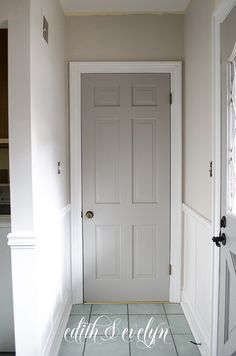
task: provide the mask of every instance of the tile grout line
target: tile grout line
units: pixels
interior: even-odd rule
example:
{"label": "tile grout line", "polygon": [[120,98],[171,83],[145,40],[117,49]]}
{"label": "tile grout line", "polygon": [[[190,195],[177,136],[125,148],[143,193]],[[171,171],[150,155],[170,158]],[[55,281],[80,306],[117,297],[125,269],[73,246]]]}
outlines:
{"label": "tile grout line", "polygon": [[129,334],[130,325],[129,324],[129,307],[127,303],[127,313],[128,327],[128,332],[129,346],[129,356],[131,356],[131,343],[129,342],[131,342]]}
{"label": "tile grout line", "polygon": [[179,356],[179,353],[178,353],[174,338],[172,332],[169,321],[167,312],[166,311],[164,304],[163,305],[163,306],[165,313],[168,325],[169,325],[170,334],[172,338],[174,346],[176,353],[177,356]]}
{"label": "tile grout line", "polygon": [[[85,350],[87,342],[87,338],[85,338],[84,346],[83,349],[82,356],[86,355],[85,354]],[[91,317],[92,308],[92,304],[91,303],[89,316],[88,321],[88,325],[90,323]]]}
{"label": "tile grout line", "polygon": [[163,313],[165,314],[161,313],[163,314],[157,313],[142,313],[140,314],[137,313],[133,314],[128,314],[131,316],[164,316],[167,314]]}

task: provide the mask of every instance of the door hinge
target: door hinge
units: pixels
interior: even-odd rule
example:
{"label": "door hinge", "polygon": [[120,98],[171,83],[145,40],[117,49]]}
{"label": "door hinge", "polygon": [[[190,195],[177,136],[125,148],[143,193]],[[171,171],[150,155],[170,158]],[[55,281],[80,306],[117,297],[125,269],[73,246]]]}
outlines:
{"label": "door hinge", "polygon": [[171,92],[170,94],[170,105],[172,105],[173,100],[173,96]]}
{"label": "door hinge", "polygon": [[212,179],[213,176],[213,161],[210,161],[209,168],[209,174]]}
{"label": "door hinge", "polygon": [[83,218],[83,211],[81,211],[81,218]]}
{"label": "door hinge", "polygon": [[172,275],[172,266],[173,265],[169,264],[169,275]]}

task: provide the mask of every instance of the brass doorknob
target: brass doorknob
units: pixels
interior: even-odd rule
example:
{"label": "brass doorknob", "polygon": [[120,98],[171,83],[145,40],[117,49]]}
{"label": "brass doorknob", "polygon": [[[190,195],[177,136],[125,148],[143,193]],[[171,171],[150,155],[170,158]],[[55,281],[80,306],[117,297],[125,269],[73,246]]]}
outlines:
{"label": "brass doorknob", "polygon": [[88,219],[92,219],[94,215],[92,211],[87,211],[85,215]]}

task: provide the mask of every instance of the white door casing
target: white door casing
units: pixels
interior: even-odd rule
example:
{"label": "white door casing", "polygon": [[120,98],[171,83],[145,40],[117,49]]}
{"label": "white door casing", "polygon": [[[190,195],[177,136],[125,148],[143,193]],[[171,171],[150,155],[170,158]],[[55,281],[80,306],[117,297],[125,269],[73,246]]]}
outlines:
{"label": "white door casing", "polygon": [[170,73],[171,77],[171,90],[173,97],[173,102],[171,108],[171,246],[170,261],[172,265],[173,272],[170,278],[170,302],[179,302],[181,289],[181,226],[182,214],[181,210],[182,194],[182,76],[182,67],[181,62],[77,62],[72,62],[70,65],[70,109],[71,131],[71,195],[72,223],[71,227],[72,231],[72,275],[73,303],[83,302],[83,252],[81,211],[82,207],[81,162],[81,137],[77,134],[81,132],[81,78],[83,73]]}
{"label": "white door casing", "polygon": [[[150,301],[169,301],[169,251],[170,227],[170,74],[161,74],[83,74],[82,79],[82,163],[84,270],[84,301],[88,302]],[[95,215],[90,219],[86,217],[86,211],[91,211]]]}

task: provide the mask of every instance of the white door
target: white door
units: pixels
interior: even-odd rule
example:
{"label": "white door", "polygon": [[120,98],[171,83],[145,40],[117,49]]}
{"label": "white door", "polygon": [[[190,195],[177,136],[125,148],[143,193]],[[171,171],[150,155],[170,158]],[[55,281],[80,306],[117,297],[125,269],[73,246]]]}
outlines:
{"label": "white door", "polygon": [[222,64],[221,71],[222,93],[222,182],[221,213],[223,218],[221,222],[221,233],[223,242],[218,242],[221,246],[220,277],[220,299],[219,334],[219,356],[236,356],[236,47],[234,48],[236,41],[236,8],[234,8],[221,26],[221,52]]}
{"label": "white door", "polygon": [[82,78],[82,156],[83,178],[83,228],[84,250],[84,301],[162,301],[169,299],[169,252],[170,230],[170,74],[84,74]]}

